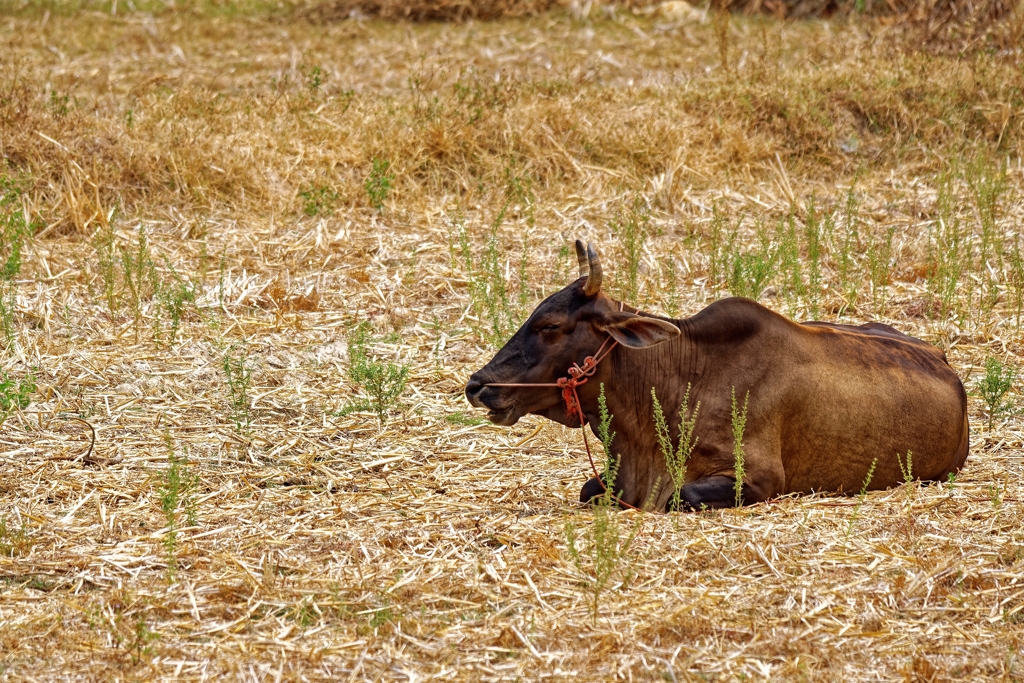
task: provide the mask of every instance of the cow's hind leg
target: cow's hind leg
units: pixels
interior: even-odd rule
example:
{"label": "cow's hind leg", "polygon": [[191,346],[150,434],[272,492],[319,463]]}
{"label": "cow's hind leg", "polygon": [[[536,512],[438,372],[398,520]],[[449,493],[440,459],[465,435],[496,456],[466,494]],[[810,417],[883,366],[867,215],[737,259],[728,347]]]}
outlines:
{"label": "cow's hind leg", "polygon": [[[731,507],[735,506],[735,488],[736,480],[730,477],[720,476],[712,476],[692,482],[683,486],[680,498],[681,509],[688,510],[715,509]],[[741,494],[744,505],[757,502],[760,497],[745,481],[742,488]]]}

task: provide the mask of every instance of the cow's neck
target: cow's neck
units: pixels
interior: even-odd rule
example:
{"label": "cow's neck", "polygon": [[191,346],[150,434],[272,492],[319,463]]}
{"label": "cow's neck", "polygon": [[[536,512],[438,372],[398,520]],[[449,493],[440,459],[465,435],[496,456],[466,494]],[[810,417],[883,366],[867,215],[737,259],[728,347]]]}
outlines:
{"label": "cow's neck", "polygon": [[609,414],[613,416],[612,430],[616,433],[611,451],[621,456],[618,481],[625,501],[634,505],[643,505],[655,489],[660,477],[660,493],[652,503],[657,506],[663,504],[662,498],[671,493],[671,485],[662,458],[637,457],[657,450],[653,418],[652,386],[656,388],[659,401],[670,424],[674,422],[688,385],[693,384],[692,394],[697,394],[702,374],[697,347],[691,342],[686,321],[672,320],[682,331],[678,338],[648,349],[631,349],[619,346],[601,364],[597,373],[580,394],[583,409],[595,433],[600,422],[598,399],[603,382]]}

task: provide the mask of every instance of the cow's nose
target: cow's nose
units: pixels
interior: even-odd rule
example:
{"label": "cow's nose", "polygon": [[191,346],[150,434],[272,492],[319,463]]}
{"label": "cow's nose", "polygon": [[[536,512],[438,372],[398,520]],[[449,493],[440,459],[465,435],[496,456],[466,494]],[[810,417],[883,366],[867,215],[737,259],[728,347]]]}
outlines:
{"label": "cow's nose", "polygon": [[470,403],[476,405],[475,401],[487,385],[475,375],[472,375],[466,385],[465,393]]}

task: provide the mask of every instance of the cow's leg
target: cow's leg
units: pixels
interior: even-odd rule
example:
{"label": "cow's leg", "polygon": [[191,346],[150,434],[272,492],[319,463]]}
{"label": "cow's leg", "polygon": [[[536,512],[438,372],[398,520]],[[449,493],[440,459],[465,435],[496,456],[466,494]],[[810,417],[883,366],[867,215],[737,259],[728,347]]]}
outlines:
{"label": "cow's leg", "polygon": [[[752,434],[745,441],[745,471],[741,493],[742,505],[749,505],[766,501],[785,493],[785,476],[777,440]],[[735,477],[723,475],[706,476],[684,485],[680,493],[680,507],[685,510],[716,509],[736,506]],[[726,456],[725,452],[712,453],[718,460]]]}
{"label": "cow's leg", "polygon": [[724,508],[735,506],[735,478],[720,476],[712,476],[692,482],[683,486],[680,497],[680,504],[683,509],[695,510]]}
{"label": "cow's leg", "polygon": [[[603,480],[597,477],[592,477],[582,486],[580,497],[580,502],[586,504],[595,504],[598,498],[605,494],[605,489]],[[617,498],[613,498],[613,502],[618,502],[620,507],[624,506]],[[618,490],[621,494],[621,489]]]}
{"label": "cow's leg", "polygon": [[586,482],[581,489],[580,498],[580,502],[585,504],[593,502],[598,497],[604,493],[605,488],[601,480],[597,477],[593,477]]}
{"label": "cow's leg", "polygon": [[[599,498],[605,494],[605,489],[602,478],[592,477],[583,485],[580,495],[580,502],[584,504],[597,504]],[[630,501],[622,500],[619,496],[628,499],[628,495],[624,494],[622,489],[619,484],[622,483],[617,480],[615,488],[616,495],[612,497],[611,502],[616,503],[621,509],[647,509],[648,502],[639,503],[641,502],[634,503]]]}
{"label": "cow's leg", "polygon": [[[680,504],[683,510],[693,510],[726,508],[735,506],[735,487],[736,481],[733,477],[719,476],[712,476],[692,482],[683,486],[680,498]],[[745,481],[741,489],[742,504],[747,505],[766,500],[772,496],[767,494],[758,486]]]}

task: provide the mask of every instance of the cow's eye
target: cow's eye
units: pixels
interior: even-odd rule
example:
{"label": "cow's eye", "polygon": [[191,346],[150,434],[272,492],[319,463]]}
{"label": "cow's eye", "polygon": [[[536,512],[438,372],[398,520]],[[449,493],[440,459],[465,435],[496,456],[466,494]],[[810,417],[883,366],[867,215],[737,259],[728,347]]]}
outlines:
{"label": "cow's eye", "polygon": [[552,324],[548,325],[545,325],[538,330],[543,333],[547,333],[552,332],[558,330],[561,326],[557,324]]}

